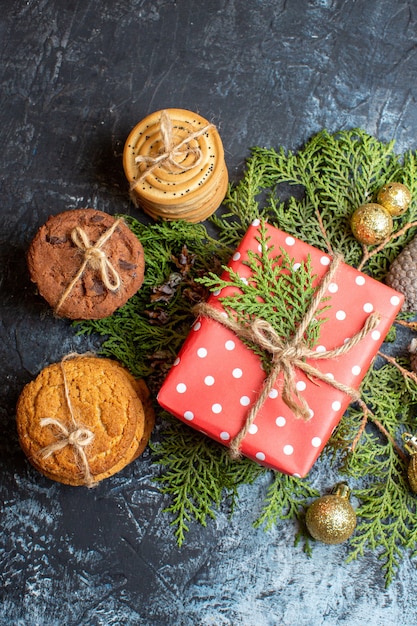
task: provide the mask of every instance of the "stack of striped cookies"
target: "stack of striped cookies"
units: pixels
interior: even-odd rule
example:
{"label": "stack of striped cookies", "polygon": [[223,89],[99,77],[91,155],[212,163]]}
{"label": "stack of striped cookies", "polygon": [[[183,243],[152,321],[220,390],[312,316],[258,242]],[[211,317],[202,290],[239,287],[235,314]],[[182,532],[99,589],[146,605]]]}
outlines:
{"label": "stack of striped cookies", "polygon": [[123,167],[130,186],[133,199],[146,213],[155,219],[161,218],[168,220],[181,219],[191,222],[200,222],[210,216],[221,204],[227,191],[228,181],[228,174],[224,158],[224,151],[221,139],[216,128],[200,115],[184,109],[166,109],[150,114],[135,126],[128,136],[123,152]]}

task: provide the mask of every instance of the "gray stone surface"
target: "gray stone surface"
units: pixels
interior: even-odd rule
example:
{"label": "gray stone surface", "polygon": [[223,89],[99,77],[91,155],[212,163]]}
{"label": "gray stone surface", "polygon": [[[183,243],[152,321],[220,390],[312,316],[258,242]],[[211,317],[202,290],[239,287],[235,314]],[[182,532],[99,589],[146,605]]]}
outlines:
{"label": "gray stone surface", "polygon": [[[349,566],[345,562],[347,547],[315,546],[311,560],[293,546],[294,526],[284,521],[268,533],[252,528],[267,486],[263,481],[242,490],[239,508],[230,520],[226,506],[206,528],[193,524],[184,546],[179,550],[162,509],[167,503],[152,480],[157,471],[148,454],[91,492],[51,483],[32,470],[18,448],[13,411],[21,388],[45,366],[72,350],[84,351],[96,345],[96,339],[77,338],[68,322],[55,319],[28,280],[24,255],[32,236],[50,214],[82,206],[140,215],[129,200],[120,160],[124,141],[133,125],[151,111],[170,106],[193,109],[219,126],[232,179],[238,177],[252,144],[296,149],[324,126],[331,131],[359,126],[383,140],[395,139],[397,150],[416,149],[417,117],[417,5],[411,0],[306,0],[152,0],[0,0],[0,136],[1,140],[0,277],[0,467],[1,524],[0,528],[1,624],[27,626],[145,625],[150,626],[363,626],[410,626],[416,623],[417,585],[415,562],[405,559],[393,584],[386,591],[377,555],[371,552]],[[319,489],[333,483],[332,470],[322,462],[311,473]]]}

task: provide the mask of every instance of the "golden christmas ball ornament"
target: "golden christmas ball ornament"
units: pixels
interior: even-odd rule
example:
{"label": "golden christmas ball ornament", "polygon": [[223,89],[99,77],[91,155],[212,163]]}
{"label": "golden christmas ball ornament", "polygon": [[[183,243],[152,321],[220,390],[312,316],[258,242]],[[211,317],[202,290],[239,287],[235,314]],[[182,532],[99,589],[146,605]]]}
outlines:
{"label": "golden christmas ball ornament", "polygon": [[365,245],[376,245],[381,243],[390,236],[393,228],[392,216],[386,208],[379,204],[375,203],[363,204],[355,210],[351,218],[351,227],[355,238],[361,243]]}
{"label": "golden christmas ball ornament", "polygon": [[377,202],[386,208],[392,216],[398,216],[404,213],[407,209],[411,200],[411,194],[408,188],[400,182],[391,182],[384,185],[379,191],[377,195]]}
{"label": "golden christmas ball ornament", "polygon": [[402,436],[404,442],[404,446],[407,451],[411,456],[407,471],[408,479],[410,486],[411,490],[415,493],[417,493],[417,437],[405,431]]}
{"label": "golden christmas ball ornament", "polygon": [[307,528],[313,538],[327,544],[332,545],[342,543],[350,537],[355,529],[357,521],[356,514],[349,500],[350,492],[349,487],[344,483],[337,484],[331,494],[323,496],[319,498],[311,504],[307,511],[305,520]]}

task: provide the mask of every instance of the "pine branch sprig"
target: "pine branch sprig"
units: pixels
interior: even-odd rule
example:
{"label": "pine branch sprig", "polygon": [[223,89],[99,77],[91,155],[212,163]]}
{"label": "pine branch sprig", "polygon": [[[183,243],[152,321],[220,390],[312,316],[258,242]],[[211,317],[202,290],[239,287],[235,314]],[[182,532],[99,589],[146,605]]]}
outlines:
{"label": "pine branch sprig", "polygon": [[255,159],[249,159],[246,164],[245,177],[234,186],[229,185],[228,191],[223,201],[224,212],[220,215],[214,213],[209,220],[217,227],[218,235],[218,239],[224,246],[234,249],[237,245],[249,226],[259,215],[259,197],[265,185],[265,176],[266,164],[259,160]]}
{"label": "pine branch sprig", "polygon": [[[417,536],[414,523],[417,504],[415,498],[410,492],[406,477],[406,466],[403,453],[399,454],[397,439],[401,430],[413,428],[414,419],[415,393],[412,398],[406,389],[409,384],[397,369],[388,363],[380,367],[369,371],[363,383],[363,395],[372,411],[369,424],[363,433],[360,441],[353,454],[346,456],[343,471],[350,477],[358,480],[365,478],[365,486],[355,489],[354,494],[360,503],[357,509],[358,525],[355,533],[349,542],[350,548],[348,562],[364,555],[367,550],[375,551],[381,561],[387,586],[392,581],[405,549],[414,549]],[[344,420],[344,429],[352,416],[356,418],[355,411],[349,412]],[[391,389],[387,395],[387,385]],[[335,433],[334,440],[340,435]],[[383,426],[383,431],[378,425]]]}
{"label": "pine branch sprig", "polygon": [[[226,274],[225,278],[209,273],[198,281],[212,291],[220,291],[219,300],[230,316],[236,315],[239,320],[248,323],[253,319],[262,317],[268,320],[279,336],[287,338],[293,336],[309,307],[315,292],[314,285],[317,277],[312,271],[311,259],[309,256],[294,272],[295,261],[282,247],[277,253],[269,243],[269,236],[262,222],[257,240],[260,246],[260,252],[248,250],[248,260],[244,262],[251,272],[250,280],[243,279],[238,272],[226,266],[222,266]],[[321,325],[325,320],[323,315],[330,305],[326,303],[329,298],[323,298],[317,313],[307,329],[305,340],[311,347],[318,339]],[[222,290],[233,288],[233,294],[221,296]]]}
{"label": "pine branch sprig", "polygon": [[[377,553],[379,559],[381,560],[387,586],[391,583],[401,561],[405,548],[411,546],[415,547],[416,536],[415,525],[415,518],[417,511],[416,499],[409,492],[404,476],[404,465],[399,465],[398,456],[391,454],[386,460],[377,459],[380,464],[380,471],[384,471],[385,477],[383,482],[375,482],[371,488],[355,490],[355,495],[361,503],[357,510],[357,515],[360,520],[355,534],[350,541],[350,551],[347,563],[363,555],[367,549]],[[378,516],[374,514],[378,507]]]}
{"label": "pine branch sprig", "polygon": [[168,418],[167,426],[163,429],[162,439],[158,442],[150,445],[155,455],[155,462],[162,468],[162,473],[155,479],[160,485],[160,492],[169,496],[172,502],[163,510],[173,518],[170,523],[175,529],[175,534],[179,547],[183,543],[193,521],[205,526],[208,518],[214,519],[222,502],[228,499],[233,510],[238,499],[238,489],[241,484],[252,484],[258,476],[269,471],[245,459],[231,462],[226,449],[203,435]]}
{"label": "pine branch sprig", "polygon": [[267,531],[277,524],[279,520],[298,519],[301,513],[305,508],[308,501],[319,495],[318,491],[310,485],[308,481],[276,472],[272,472],[272,481],[265,496],[263,510],[254,524],[254,528],[264,527]]}
{"label": "pine branch sprig", "polygon": [[[402,163],[394,151],[394,142],[382,143],[359,128],[331,134],[324,130],[319,133],[296,153],[268,148],[253,148],[248,163],[248,179],[244,175],[239,184],[239,195],[234,203],[225,201],[229,209],[228,220],[233,215],[236,244],[250,222],[246,220],[239,230],[240,211],[245,207],[239,205],[239,198],[252,197],[252,207],[259,206],[259,214],[289,233],[325,251],[340,251],[348,263],[356,267],[362,261],[363,249],[353,236],[350,227],[350,219],[354,210],[363,203],[375,201],[379,188],[390,179],[409,184],[414,199],[405,215],[395,220],[396,231],[408,222],[417,220],[417,194],[415,178],[416,168],[416,154],[409,152],[405,154]],[[384,277],[392,260],[416,232],[415,228],[408,233],[387,243],[383,251],[367,261],[366,271],[378,280]],[[222,241],[222,231],[228,233],[227,224],[220,216],[216,220]],[[288,186],[297,190],[288,198],[281,200],[281,189],[283,185],[288,196]],[[252,185],[254,172],[258,173],[256,184]],[[323,221],[323,227],[319,228],[319,220]],[[234,238],[228,238],[231,244]],[[252,211],[251,218],[256,217]]]}

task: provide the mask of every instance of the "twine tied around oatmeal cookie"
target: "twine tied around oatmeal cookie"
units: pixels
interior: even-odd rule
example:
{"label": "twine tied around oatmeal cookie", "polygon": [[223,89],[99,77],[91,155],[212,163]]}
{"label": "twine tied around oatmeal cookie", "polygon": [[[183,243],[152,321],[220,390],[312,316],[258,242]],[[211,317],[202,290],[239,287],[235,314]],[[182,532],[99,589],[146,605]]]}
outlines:
{"label": "twine tied around oatmeal cookie", "polygon": [[115,231],[122,220],[118,219],[100,237],[95,244],[91,244],[88,236],[85,230],[78,226],[71,231],[71,238],[76,247],[84,252],[84,259],[77,273],[65,290],[55,308],[56,314],[88,266],[99,271],[101,280],[106,288],[110,291],[115,292],[120,288],[121,282],[120,276],[102,248]]}
{"label": "twine tied around oatmeal cookie", "polygon": [[59,419],[47,417],[40,420],[41,427],[50,426],[54,426],[60,431],[60,435],[56,441],[41,449],[39,453],[43,458],[47,458],[55,452],[63,449],[68,446],[72,446],[81,463],[81,467],[83,472],[86,486],[90,488],[95,485],[94,480],[89,465],[85,449],[94,439],[94,433],[88,429],[77,424],[73,412],[64,366],[64,361],[79,355],[75,354],[71,354],[64,357],[60,364],[64,383],[64,390],[67,406],[69,410],[71,422],[71,428],[69,428]]}
{"label": "twine tied around oatmeal cookie", "polygon": [[260,394],[248,413],[243,427],[231,441],[230,452],[232,458],[238,458],[240,454],[240,447],[259,411],[268,397],[279,374],[283,373],[283,382],[282,399],[296,417],[308,421],[311,417],[311,412],[306,400],[300,393],[296,386],[295,370],[299,369],[312,379],[318,379],[349,395],[353,401],[361,399],[357,390],[326,375],[305,360],[314,360],[331,359],[347,353],[379,324],[381,314],[374,312],[368,316],[362,328],[352,337],[340,346],[333,349],[320,352],[311,349],[305,344],[304,335],[315,314],[342,258],[340,255],[335,255],[327,273],[319,284],[311,303],[294,336],[288,340],[282,339],[267,320],[257,318],[245,326],[216,308],[206,303],[201,303],[194,308],[197,313],[212,319],[233,331],[238,337],[249,341],[271,355],[271,369],[265,380]]}
{"label": "twine tied around oatmeal cookie", "polygon": [[[173,129],[173,125],[167,111],[162,110],[160,120],[160,130],[162,137],[162,147],[159,153],[155,156],[143,155],[138,155],[135,159],[135,163],[139,165],[143,163],[147,166],[144,172],[136,180],[131,183],[131,191],[139,184],[157,167],[162,164],[169,164],[176,170],[183,172],[188,171],[199,165],[203,157],[200,146],[192,147],[188,144],[193,140],[206,133],[213,126],[210,122],[202,128],[188,135],[178,143],[175,143]],[[189,154],[195,156],[191,164],[186,165],[182,162],[178,162],[178,157],[184,161]]]}

